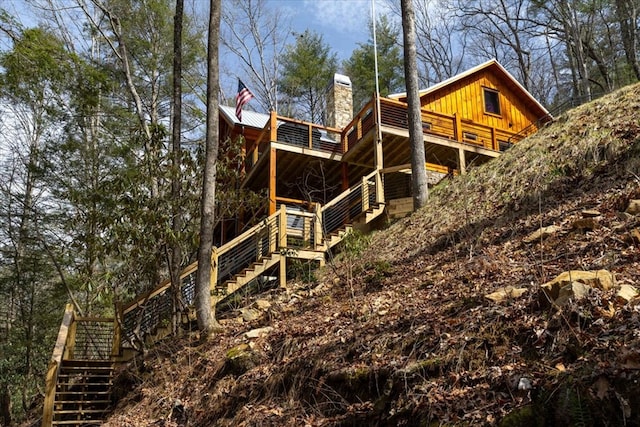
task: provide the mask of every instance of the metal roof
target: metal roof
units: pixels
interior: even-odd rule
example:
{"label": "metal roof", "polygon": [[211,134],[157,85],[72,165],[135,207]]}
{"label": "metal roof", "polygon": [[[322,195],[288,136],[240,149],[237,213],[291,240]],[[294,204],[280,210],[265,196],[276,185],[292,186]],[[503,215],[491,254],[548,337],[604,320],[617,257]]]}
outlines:
{"label": "metal roof", "polygon": [[271,117],[267,114],[244,110],[242,113],[242,123],[238,120],[235,114],[235,107],[229,106],[221,106],[219,108],[221,112],[229,123],[234,126],[239,125],[261,129],[265,127]]}

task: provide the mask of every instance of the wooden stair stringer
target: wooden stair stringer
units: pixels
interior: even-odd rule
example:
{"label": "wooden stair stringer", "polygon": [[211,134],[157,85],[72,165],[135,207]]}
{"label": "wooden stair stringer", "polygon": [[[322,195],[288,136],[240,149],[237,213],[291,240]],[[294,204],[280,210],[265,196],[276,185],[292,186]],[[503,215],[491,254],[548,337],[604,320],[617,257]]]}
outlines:
{"label": "wooden stair stringer", "polygon": [[365,212],[365,223],[368,224],[370,223],[384,213],[386,207],[385,203],[378,203]]}
{"label": "wooden stair stringer", "polygon": [[226,281],[221,287],[227,295],[229,295],[238,290],[253,280],[261,275],[266,271],[280,262],[281,257],[285,256],[278,253],[273,253],[270,255],[265,257],[260,261],[252,264],[252,265],[236,275],[233,279]]}

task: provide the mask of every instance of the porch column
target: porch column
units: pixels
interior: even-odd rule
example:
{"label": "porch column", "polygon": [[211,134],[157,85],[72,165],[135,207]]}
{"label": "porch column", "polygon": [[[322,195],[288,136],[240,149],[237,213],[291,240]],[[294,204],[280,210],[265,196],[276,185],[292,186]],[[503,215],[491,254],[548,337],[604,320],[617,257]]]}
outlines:
{"label": "porch column", "polygon": [[344,161],[341,166],[342,166],[342,191],[346,191],[349,187],[348,168],[348,164]]}
{"label": "porch column", "polygon": [[277,141],[277,114],[275,111],[271,111],[270,114],[269,127],[270,133],[270,137],[269,141],[272,142]]}
{"label": "porch column", "polygon": [[379,134],[379,130],[374,137],[374,163],[375,169],[379,170],[384,167],[383,154],[382,139]]}
{"label": "porch column", "polygon": [[375,169],[379,170],[384,167],[383,154],[382,140],[381,121],[382,121],[381,114],[381,110],[379,92],[374,95],[376,101],[374,106],[375,110],[376,125],[376,132],[374,138],[374,165]]}
{"label": "porch column", "polygon": [[277,150],[274,148],[270,148],[269,159],[269,188],[268,192],[269,202],[269,215],[275,214],[276,210],[276,158]]}
{"label": "porch column", "polygon": [[460,148],[458,150],[458,162],[460,173],[461,174],[465,174],[466,172],[466,162],[465,153],[464,149]]}

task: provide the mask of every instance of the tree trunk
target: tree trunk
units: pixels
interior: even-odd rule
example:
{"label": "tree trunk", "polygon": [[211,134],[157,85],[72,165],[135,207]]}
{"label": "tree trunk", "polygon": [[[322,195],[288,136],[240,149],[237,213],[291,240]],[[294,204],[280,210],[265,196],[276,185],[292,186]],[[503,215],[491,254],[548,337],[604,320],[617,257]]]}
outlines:
{"label": "tree trunk", "polygon": [[426,205],[428,194],[428,184],[425,166],[425,150],[421,119],[421,108],[419,95],[418,80],[414,14],[412,0],[401,0],[402,20],[404,44],[404,57],[405,77],[407,93],[409,133],[411,152],[412,178],[412,187],[414,210],[417,210]]}
{"label": "tree trunk", "polygon": [[195,302],[198,327],[201,333],[201,338],[206,339],[213,331],[216,321],[212,311],[210,290],[211,270],[211,261],[215,215],[215,195],[216,169],[219,145],[218,130],[218,119],[219,67],[218,49],[221,5],[221,0],[210,0],[210,9],[208,39],[207,105],[206,132],[206,147],[201,208],[201,223],[199,236],[198,267],[196,281],[196,297]]}
{"label": "tree trunk", "polygon": [[0,418],[2,421],[2,425],[8,427],[12,425],[12,421],[11,408],[12,406],[10,390],[7,382],[4,382],[0,390]]}
{"label": "tree trunk", "polygon": [[181,124],[182,92],[181,88],[182,80],[182,35],[184,0],[176,0],[174,23],[174,33],[173,88],[172,135],[172,186],[171,190],[172,214],[171,259],[169,263],[172,291],[173,315],[173,332],[176,333],[179,323],[179,314],[182,308],[180,272],[181,272],[182,256],[180,237],[182,226],[181,185]]}
{"label": "tree trunk", "polygon": [[629,66],[632,69],[636,79],[640,80],[640,63],[638,60],[638,29],[637,25],[638,15],[638,8],[633,0],[616,0],[616,12],[620,26],[622,38],[626,59]]}

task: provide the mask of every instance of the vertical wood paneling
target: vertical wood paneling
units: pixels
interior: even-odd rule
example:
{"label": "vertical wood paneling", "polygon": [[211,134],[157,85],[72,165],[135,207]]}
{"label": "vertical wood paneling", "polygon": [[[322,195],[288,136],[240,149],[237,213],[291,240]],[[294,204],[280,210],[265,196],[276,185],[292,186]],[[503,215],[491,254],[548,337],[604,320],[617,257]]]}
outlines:
{"label": "vertical wood paneling", "polygon": [[[519,132],[537,119],[531,112],[527,111],[525,103],[514,94],[506,83],[489,69],[485,69],[478,73],[456,82],[433,93],[424,95],[422,99],[422,105],[425,110],[440,112],[451,115],[456,114],[465,119],[472,120],[477,123],[514,133]],[[501,116],[485,114],[484,109],[483,93],[484,87],[498,91],[501,111]]]}

